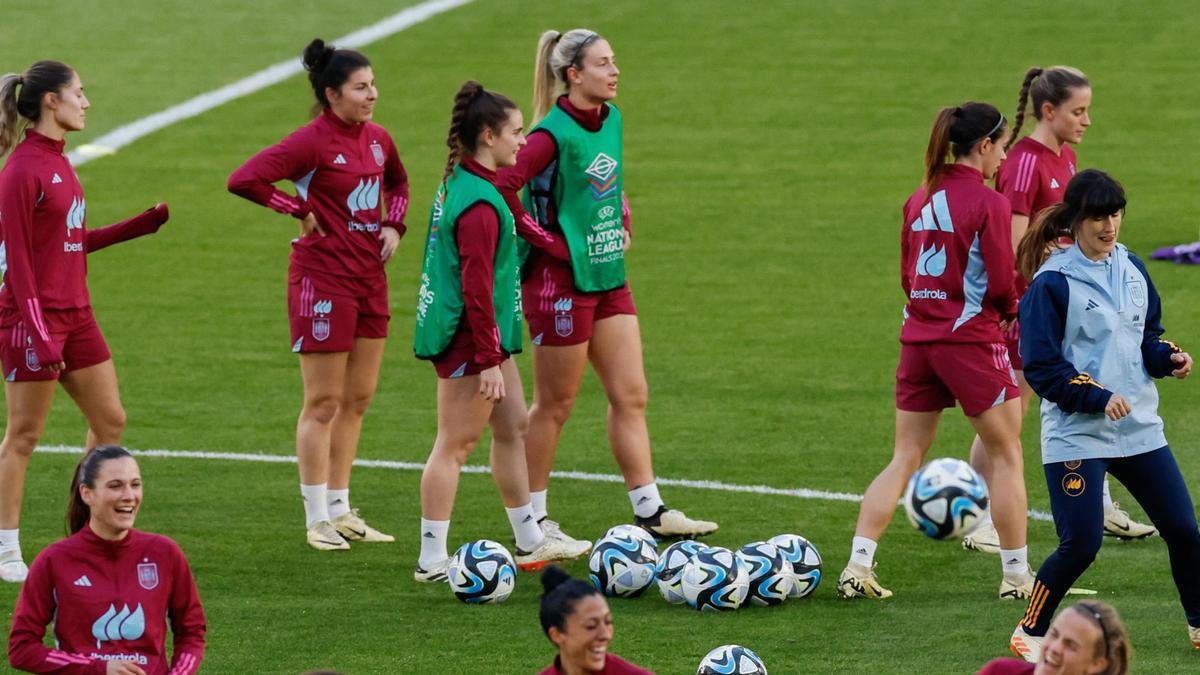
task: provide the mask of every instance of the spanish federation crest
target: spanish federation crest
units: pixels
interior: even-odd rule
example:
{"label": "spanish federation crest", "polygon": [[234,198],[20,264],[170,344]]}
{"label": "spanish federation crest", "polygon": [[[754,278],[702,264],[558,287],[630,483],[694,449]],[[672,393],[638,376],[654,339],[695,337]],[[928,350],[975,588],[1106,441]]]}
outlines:
{"label": "spanish federation crest", "polygon": [[383,166],[385,162],[385,155],[382,147],[378,141],[373,141],[370,146],[373,156],[378,166]]}
{"label": "spanish federation crest", "polygon": [[31,347],[26,349],[25,356],[25,364],[27,369],[34,372],[40,371],[41,369],[40,363],[35,350]]}
{"label": "spanish federation crest", "polygon": [[138,580],[139,584],[143,589],[152,590],[156,588],[159,584],[159,577],[156,563],[147,563],[137,564]]}
{"label": "spanish federation crest", "polygon": [[1134,305],[1138,307],[1143,307],[1146,301],[1145,288],[1144,284],[1139,280],[1130,280],[1127,284],[1130,297]]}
{"label": "spanish federation crest", "polygon": [[570,337],[573,333],[573,318],[572,314],[560,313],[555,315],[555,331],[558,336],[563,337]]}
{"label": "spanish federation crest", "polygon": [[312,326],[312,335],[315,340],[324,342],[323,341],[327,340],[330,334],[330,320],[326,317],[318,317],[313,319]]}

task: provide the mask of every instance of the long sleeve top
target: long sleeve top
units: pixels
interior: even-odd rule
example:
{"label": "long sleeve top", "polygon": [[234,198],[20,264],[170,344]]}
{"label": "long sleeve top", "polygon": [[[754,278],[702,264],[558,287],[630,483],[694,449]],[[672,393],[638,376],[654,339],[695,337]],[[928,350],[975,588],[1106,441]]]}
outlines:
{"label": "long sleeve top", "polygon": [[930,195],[920,188],[906,201],[901,232],[901,286],[908,297],[900,340],[905,343],[954,342],[998,343],[1002,341],[999,325],[1002,319],[1016,317],[1017,298],[1014,286],[1015,263],[1011,245],[1011,211],[1005,198],[984,184],[982,173],[971,167],[955,164],[948,167],[942,179]]}
{"label": "long sleeve top", "polygon": [[64,151],[65,141],[51,139],[30,129],[0,171],[0,233],[2,237],[3,285],[0,289],[0,309],[16,312],[25,323],[30,340],[40,363],[54,363],[62,360],[61,352],[50,343],[50,333],[56,330],[53,315],[42,310],[87,308],[91,305],[87,284],[87,254],[119,242],[156,231],[168,219],[166,205],[153,208],[135,217],[108,227],[89,231],[86,227],[86,204],[81,184]]}
{"label": "long sleeve top", "polygon": [[[357,293],[358,282],[374,283],[386,275],[381,257],[381,227],[391,227],[404,235],[409,193],[408,177],[391,137],[383,127],[372,122],[358,124],[346,122],[327,109],[323,113],[276,144],[261,151],[232,173],[228,181],[228,191],[299,220],[312,213],[326,235],[312,234],[293,241],[292,264],[300,269],[340,280],[350,293]],[[296,196],[280,190],[274,184],[287,179],[295,185]]]}
{"label": "long sleeve top", "polygon": [[[474,361],[483,369],[499,365],[506,357],[501,348],[496,321],[493,295],[495,263],[500,223],[495,211],[487,202],[478,202],[460,215],[455,226],[455,236],[460,260],[464,313],[474,346]],[[496,172],[487,169],[471,158],[464,158],[461,165],[464,169],[495,184]]]}
{"label": "long sleeve top", "polygon": [[[168,537],[132,530],[120,541],[103,540],[86,526],[81,531],[44,549],[35,559],[16,605],[8,648],[9,663],[15,668],[34,673],[77,674],[104,674],[108,660],[128,660],[140,666],[149,675],[189,675],[197,670],[205,654],[206,621],[192,574],[182,550]],[[53,623],[56,646],[52,648],[42,644],[47,625]],[[174,642],[169,658],[165,642],[168,623]]]}

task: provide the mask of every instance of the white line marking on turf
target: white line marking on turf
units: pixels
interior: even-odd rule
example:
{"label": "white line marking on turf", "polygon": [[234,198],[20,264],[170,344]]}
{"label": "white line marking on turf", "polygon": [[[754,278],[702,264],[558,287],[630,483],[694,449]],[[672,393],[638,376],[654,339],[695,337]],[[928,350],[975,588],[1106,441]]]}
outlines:
{"label": "white line marking on turf", "polygon": [[[304,71],[301,59],[294,58],[271,66],[233,83],[197,96],[189,100],[120,127],[69,153],[68,158],[77,167],[93,159],[113,154],[119,149],[147,135],[180,121],[197,116],[230,101],[253,93],[283,81]],[[330,42],[337,47],[358,48],[395,34],[440,14],[473,2],[473,0],[430,0],[404,10],[361,29]]]}
{"label": "white line marking on turf", "polygon": [[[713,481],[678,479],[658,477],[656,482],[660,485],[727,492],[757,494],[829,501],[861,502],[861,495],[804,488],[778,488],[761,485],[745,485]],[[131,453],[139,456],[293,464],[297,462],[296,456],[243,453],[154,449],[142,450],[129,449]],[[623,483],[623,477],[615,474],[604,474],[576,471],[553,471],[551,477],[592,482]],[[425,464],[385,460],[355,459],[354,467],[379,468],[403,471],[422,471]],[[52,454],[82,454],[83,447],[57,445],[53,446],[37,446],[37,452]],[[490,466],[469,465],[463,467],[462,472],[473,474],[491,474]],[[1041,511],[1031,510],[1028,515],[1035,520],[1052,522],[1052,515]]]}

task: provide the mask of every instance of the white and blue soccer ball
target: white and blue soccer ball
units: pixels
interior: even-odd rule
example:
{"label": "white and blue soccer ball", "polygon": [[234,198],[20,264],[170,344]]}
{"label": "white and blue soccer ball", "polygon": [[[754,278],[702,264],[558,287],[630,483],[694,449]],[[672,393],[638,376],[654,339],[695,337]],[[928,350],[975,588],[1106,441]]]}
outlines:
{"label": "white and blue soccer ball", "polygon": [[473,604],[498,603],[507,600],[515,588],[516,568],[511,553],[502,545],[492,540],[481,540],[463,544],[452,556],[447,573],[449,586],[456,597],[465,602]]}
{"label": "white and blue soccer ball", "polygon": [[691,561],[695,554],[708,547],[706,545],[694,540],[681,540],[671,544],[661,552],[656,567],[655,576],[657,585],[664,599],[673,604],[682,604],[686,602],[682,588],[682,572],[687,563]]}
{"label": "white and blue soccer ball", "polygon": [[722,547],[711,547],[700,551],[685,565],[682,575],[681,585],[685,599],[690,606],[701,611],[729,611],[737,609],[745,600],[748,589],[748,579],[745,567],[733,551]]}
{"label": "white and blue soccer ball", "polygon": [[603,538],[616,535],[623,536],[632,536],[640,539],[648,543],[657,550],[658,543],[654,536],[645,529],[639,526],[630,524],[621,524],[612,527],[606,532]]}
{"label": "white and blue soccer ball", "polygon": [[768,675],[768,671],[760,657],[749,648],[738,645],[723,645],[709,652],[700,663],[696,671],[697,675]]}
{"label": "white and blue soccer ball", "polygon": [[822,559],[817,549],[810,541],[803,537],[795,534],[781,534],[769,539],[768,543],[773,544],[791,564],[795,582],[790,597],[797,598],[807,597],[814,592],[820,583],[822,576]]}
{"label": "white and blue soccer ball", "polygon": [[971,531],[985,515],[988,507],[988,489],[984,480],[964,461],[952,458],[934,459],[922,467],[911,477],[904,495],[903,502],[908,518],[914,526],[928,536],[938,540],[962,536]]}
{"label": "white and blue soccer ball", "polygon": [[592,584],[606,595],[612,597],[638,597],[654,582],[655,568],[658,561],[657,549],[653,543],[632,533],[623,532],[606,536],[596,541],[589,559],[589,574]]}
{"label": "white and blue soccer ball", "polygon": [[761,606],[770,606],[779,605],[791,595],[795,587],[795,578],[791,564],[776,546],[767,542],[754,542],[744,546],[735,553],[746,572],[748,588],[746,602]]}

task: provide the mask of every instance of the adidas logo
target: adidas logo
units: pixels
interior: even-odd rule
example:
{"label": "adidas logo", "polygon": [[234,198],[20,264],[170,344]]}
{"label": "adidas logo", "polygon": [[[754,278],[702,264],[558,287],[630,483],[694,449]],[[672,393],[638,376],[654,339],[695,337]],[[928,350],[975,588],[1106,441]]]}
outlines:
{"label": "adidas logo", "polygon": [[333,500],[330,505],[334,505],[343,504],[344,500],[340,498],[336,498],[338,499]]}
{"label": "adidas logo", "polygon": [[55,173],[54,172],[51,182],[53,184],[61,184],[63,181],[59,174]]}
{"label": "adidas logo", "polygon": [[856,554],[866,555],[868,553],[867,552],[865,548],[861,548],[855,551]]}
{"label": "adidas logo", "polygon": [[1093,299],[1089,298],[1087,303],[1085,307],[1085,311],[1089,311],[1098,307],[1099,306]]}
{"label": "adidas logo", "polygon": [[649,497],[643,496],[643,497],[639,499],[638,504],[639,505],[643,504],[649,501],[650,501]]}
{"label": "adidas logo", "polygon": [[435,535],[431,532],[428,531],[423,534],[424,539],[425,538],[436,538]]}
{"label": "adidas logo", "polygon": [[74,581],[73,585],[80,587],[92,587],[93,585],[89,578],[85,575],[84,575]]}
{"label": "adidas logo", "polygon": [[1019,559],[1013,558],[1008,561],[1010,565],[1019,563]]}
{"label": "adidas logo", "polygon": [[529,522],[534,519],[532,515],[527,515],[523,520],[522,522],[525,523]]}
{"label": "adidas logo", "polygon": [[343,154],[339,153],[333,161],[333,164],[338,165],[343,165],[347,164],[347,161],[343,155]]}
{"label": "adidas logo", "polygon": [[1057,181],[1056,179],[1052,178],[1050,185],[1051,189],[1058,189],[1060,186]]}

